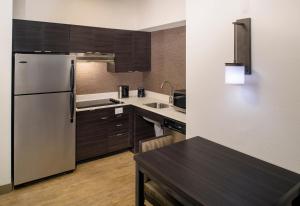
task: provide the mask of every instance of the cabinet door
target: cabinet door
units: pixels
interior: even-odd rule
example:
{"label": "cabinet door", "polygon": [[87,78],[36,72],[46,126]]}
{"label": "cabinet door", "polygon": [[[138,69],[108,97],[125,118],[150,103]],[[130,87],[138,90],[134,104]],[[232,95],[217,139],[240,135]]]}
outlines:
{"label": "cabinet door", "polygon": [[70,31],[70,51],[73,52],[93,52],[95,51],[94,42],[94,36],[93,34],[94,28],[90,27],[80,26],[73,26],[72,24]]}
{"label": "cabinet door", "polygon": [[114,34],[113,30],[109,29],[99,28],[95,28],[94,31],[94,41],[93,39],[96,53],[97,52],[106,53],[113,53],[114,51]]}
{"label": "cabinet door", "polygon": [[121,131],[125,131],[129,132],[129,115],[124,116],[126,117],[120,119],[116,119],[111,122],[110,129],[111,133],[113,133]]}
{"label": "cabinet door", "polygon": [[110,136],[109,137],[108,144],[108,148],[109,152],[114,152],[119,150],[123,150],[130,147],[130,139],[129,134],[130,133],[126,132],[119,131],[119,132],[114,134]]}
{"label": "cabinet door", "polygon": [[134,48],[133,53],[134,51],[133,66],[135,71],[150,71],[151,69],[151,33],[145,32],[134,32],[133,39],[133,46]]}
{"label": "cabinet door", "polygon": [[43,33],[44,33],[43,42],[43,49],[44,51],[57,52],[69,52],[70,31],[70,27],[69,25],[59,24],[49,23],[45,23]]}
{"label": "cabinet door", "polygon": [[129,31],[121,30],[115,30],[114,33],[114,42],[115,60],[115,71],[113,72],[124,72],[133,71],[133,32]]}
{"label": "cabinet door", "polygon": [[108,152],[107,147],[108,149],[108,132],[110,117],[111,116],[110,111],[104,110],[97,110],[93,111],[89,111],[77,112],[76,136],[76,160],[79,161],[84,160],[106,154]]}
{"label": "cabinet door", "polygon": [[42,51],[43,49],[43,24],[42,22],[38,22],[21,20],[13,20],[13,51],[16,52],[27,52]]}

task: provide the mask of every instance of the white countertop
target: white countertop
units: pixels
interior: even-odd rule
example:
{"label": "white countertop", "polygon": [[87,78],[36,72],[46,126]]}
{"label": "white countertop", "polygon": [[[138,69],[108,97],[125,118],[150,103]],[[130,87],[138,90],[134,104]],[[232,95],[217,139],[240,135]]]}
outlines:
{"label": "white countertop", "polygon": [[[161,115],[184,123],[186,122],[185,116],[186,117],[184,113],[176,111],[173,107],[173,106],[168,103],[169,96],[167,95],[157,93],[149,91],[146,91],[146,97],[142,98],[139,98],[136,96],[137,92],[135,91],[130,91],[130,97],[128,98],[117,99],[117,93],[115,92],[109,93],[105,93],[82,95],[77,95],[77,102],[95,100],[100,99],[111,98],[119,100],[125,103],[123,104],[110,105],[108,106],[95,107],[80,109],[76,109],[76,111],[81,111],[94,110],[103,108],[114,107],[120,106],[131,105],[150,111]],[[167,108],[158,109],[156,108],[152,108],[143,104],[151,103],[155,102],[158,102],[167,104],[171,105]]]}

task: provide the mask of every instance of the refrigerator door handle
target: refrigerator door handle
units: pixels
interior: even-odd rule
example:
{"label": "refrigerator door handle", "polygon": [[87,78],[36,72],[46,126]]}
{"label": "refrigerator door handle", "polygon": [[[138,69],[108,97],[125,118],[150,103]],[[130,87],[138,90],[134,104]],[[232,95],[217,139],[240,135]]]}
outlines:
{"label": "refrigerator door handle", "polygon": [[71,64],[70,77],[70,88],[72,92],[74,91],[75,81],[75,71],[74,60],[71,60]]}
{"label": "refrigerator door handle", "polygon": [[72,91],[70,94],[70,122],[73,123],[74,121],[75,103],[74,104],[75,98],[74,94]]}

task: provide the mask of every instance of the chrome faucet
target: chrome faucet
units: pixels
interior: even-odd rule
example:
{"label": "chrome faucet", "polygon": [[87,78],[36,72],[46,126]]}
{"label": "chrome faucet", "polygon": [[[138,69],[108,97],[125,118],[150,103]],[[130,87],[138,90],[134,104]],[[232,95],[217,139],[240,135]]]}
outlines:
{"label": "chrome faucet", "polygon": [[162,90],[166,83],[167,84],[168,84],[171,90],[170,89],[169,102],[171,105],[173,103],[173,99],[174,87],[173,86],[169,81],[165,80],[166,81],[163,81],[161,85],[161,88]]}

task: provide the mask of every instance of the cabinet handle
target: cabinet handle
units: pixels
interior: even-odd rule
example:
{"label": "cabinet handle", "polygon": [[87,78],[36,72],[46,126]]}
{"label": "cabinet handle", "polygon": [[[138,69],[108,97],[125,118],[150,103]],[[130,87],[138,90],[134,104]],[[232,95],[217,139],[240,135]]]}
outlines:
{"label": "cabinet handle", "polygon": [[52,51],[45,51],[45,53],[52,53]]}
{"label": "cabinet handle", "polygon": [[43,52],[39,50],[35,50],[34,53],[41,53]]}
{"label": "cabinet handle", "polygon": [[123,124],[117,124],[116,127],[120,127],[124,125]]}
{"label": "cabinet handle", "polygon": [[118,118],[122,117],[122,114],[120,114],[115,116]]}
{"label": "cabinet handle", "polygon": [[117,134],[115,135],[117,136],[122,136],[126,133],[119,133]]}
{"label": "cabinet handle", "polygon": [[109,118],[107,117],[101,117],[101,120],[105,120]]}

